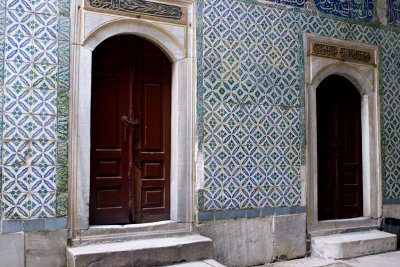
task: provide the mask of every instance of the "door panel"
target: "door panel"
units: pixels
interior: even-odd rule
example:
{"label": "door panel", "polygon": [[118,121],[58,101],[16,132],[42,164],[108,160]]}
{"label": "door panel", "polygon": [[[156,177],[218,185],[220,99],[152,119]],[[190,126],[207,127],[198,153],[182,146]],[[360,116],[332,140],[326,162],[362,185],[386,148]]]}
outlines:
{"label": "door panel", "polygon": [[142,42],[142,53],[136,69],[135,114],[142,121],[140,130],[136,132],[136,143],[134,151],[134,155],[136,163],[137,174],[141,178],[137,183],[139,192],[135,193],[141,197],[136,199],[139,203],[136,209],[136,217],[141,218],[143,222],[155,221],[169,219],[170,203],[170,142],[171,136],[170,131],[171,101],[170,82],[171,72],[169,60],[153,45],[144,45]]}
{"label": "door panel", "polygon": [[[122,141],[120,128],[118,124],[121,113],[124,106],[120,101],[125,94],[123,90],[124,85],[122,81],[124,77],[109,79],[104,75],[96,75],[98,83],[95,85],[98,89],[98,94],[95,94],[93,99],[97,104],[93,105],[96,113],[92,121],[92,166],[91,171],[94,175],[92,191],[93,198],[91,200],[97,203],[96,208],[91,209],[93,221],[90,222],[94,224],[115,223],[125,223],[129,221],[126,215],[128,212],[128,180],[125,174],[128,166],[127,148]],[[114,100],[106,105],[108,99]]]}
{"label": "door panel", "polygon": [[170,88],[171,64],[164,54],[156,47],[147,41],[133,36],[119,36],[106,40],[93,52],[93,65],[91,125],[91,181],[90,224],[117,224],[146,222],[169,219],[170,165],[170,140],[171,92]]}
{"label": "door panel", "polygon": [[163,117],[162,119],[163,109],[162,103],[163,95],[163,88],[161,84],[143,84],[143,114],[144,119],[143,122],[145,126],[144,130],[142,147],[143,151],[162,151],[163,147],[163,133],[162,129]]}
{"label": "door panel", "polygon": [[323,89],[325,90],[318,89],[317,94],[318,122],[317,120],[318,130],[317,142],[318,158],[318,206],[319,218],[328,218],[330,214],[335,213],[335,199],[336,197],[334,193],[332,195],[332,188],[336,188],[336,167],[335,140],[336,136],[335,127],[336,127],[335,122],[336,118],[335,107],[331,101],[332,97],[332,91]]}
{"label": "door panel", "polygon": [[120,167],[120,163],[119,159],[114,159],[116,160],[108,159],[110,160],[105,160],[97,162],[96,169],[96,173],[101,173],[103,177],[114,177],[118,175]]}
{"label": "door panel", "polygon": [[[341,131],[341,137],[343,145],[341,148],[340,167],[343,189],[342,187],[343,196],[342,197],[341,218],[349,218],[362,216],[362,160],[361,127],[361,101],[360,96],[355,88],[350,84],[348,84],[343,91],[340,103],[342,113],[341,116],[342,123],[340,124],[343,129]],[[352,177],[353,179],[346,180],[345,177]]]}
{"label": "door panel", "polygon": [[361,134],[361,103],[360,96],[356,89],[349,81],[342,77],[333,75],[329,77],[321,83],[317,90],[317,130],[318,134],[317,138],[318,154],[318,216],[319,220],[350,218],[362,216],[362,167]]}

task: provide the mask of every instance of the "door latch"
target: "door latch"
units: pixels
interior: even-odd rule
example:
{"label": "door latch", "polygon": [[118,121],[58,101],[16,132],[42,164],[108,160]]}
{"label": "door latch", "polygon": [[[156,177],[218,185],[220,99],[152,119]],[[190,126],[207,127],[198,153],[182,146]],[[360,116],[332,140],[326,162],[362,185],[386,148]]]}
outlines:
{"label": "door latch", "polygon": [[140,120],[138,119],[129,118],[125,115],[124,114],[121,118],[122,124],[123,122],[124,132],[124,142],[126,142],[127,136],[127,131],[130,126],[140,125]]}

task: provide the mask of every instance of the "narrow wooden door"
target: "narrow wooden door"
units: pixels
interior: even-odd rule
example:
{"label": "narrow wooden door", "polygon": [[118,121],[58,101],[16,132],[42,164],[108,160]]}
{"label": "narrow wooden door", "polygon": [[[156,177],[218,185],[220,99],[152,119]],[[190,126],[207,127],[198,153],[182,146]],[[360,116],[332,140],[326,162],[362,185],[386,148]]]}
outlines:
{"label": "narrow wooden door", "polygon": [[361,128],[361,98],[356,88],[346,79],[340,76],[332,75],[325,79],[317,89],[317,114],[318,180],[318,216],[319,220],[339,219],[357,217],[362,216],[363,212],[362,197],[362,151]]}
{"label": "narrow wooden door", "polygon": [[170,219],[170,144],[171,92],[170,88],[171,80],[171,64],[164,54],[156,47],[143,39],[137,39],[136,43],[137,47],[135,55],[136,59],[136,77],[135,81],[134,110],[135,115],[140,121],[140,126],[135,133],[134,150],[134,165],[137,188],[136,195],[136,222],[149,222]]}
{"label": "narrow wooden door", "polygon": [[93,64],[91,126],[91,179],[90,224],[118,224],[146,222],[169,219],[170,165],[170,98],[171,64],[164,54],[155,46],[149,42],[140,38],[126,35],[110,38],[97,47],[93,53]]}

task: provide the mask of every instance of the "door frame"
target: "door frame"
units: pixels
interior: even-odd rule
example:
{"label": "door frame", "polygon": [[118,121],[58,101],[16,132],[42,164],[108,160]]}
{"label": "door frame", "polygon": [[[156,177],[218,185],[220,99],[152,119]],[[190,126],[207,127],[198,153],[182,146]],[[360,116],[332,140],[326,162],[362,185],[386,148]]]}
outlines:
{"label": "door frame", "polygon": [[[170,216],[173,221],[185,223],[191,223],[193,219],[193,176],[194,156],[195,102],[194,98],[195,92],[193,69],[195,62],[193,58],[193,29],[183,25],[170,31],[165,28],[170,26],[140,19],[111,16],[91,13],[78,8],[77,15],[74,19],[75,32],[72,54],[72,85],[70,127],[70,193],[69,226],[71,238],[78,236],[81,230],[87,230],[89,226],[90,165],[90,126],[92,63],[92,52],[102,41],[119,34],[132,34],[147,39],[159,47],[167,56],[170,60],[172,65],[171,90],[171,147]],[[188,18],[193,15],[193,6],[188,6]],[[181,29],[185,34],[185,41],[182,45],[182,41]],[[85,36],[85,27],[90,28],[90,32]],[[92,20],[87,19],[92,15]]]}
{"label": "door frame", "polygon": [[[309,34],[305,34],[303,39],[304,43],[305,75],[305,153],[305,169],[301,177],[305,185],[303,195],[307,205],[307,226],[309,233],[366,226],[377,226],[382,213],[381,165],[380,140],[380,116],[379,93],[379,59],[378,47],[362,43],[324,37]],[[361,95],[362,162],[363,206],[363,217],[356,219],[346,219],[326,221],[318,221],[318,191],[317,148],[316,101],[316,89],[325,78],[334,74],[342,76],[350,81]],[[334,46],[346,47],[373,53],[375,65],[365,65],[354,62],[344,61],[316,56],[311,53],[311,42],[320,42]]]}

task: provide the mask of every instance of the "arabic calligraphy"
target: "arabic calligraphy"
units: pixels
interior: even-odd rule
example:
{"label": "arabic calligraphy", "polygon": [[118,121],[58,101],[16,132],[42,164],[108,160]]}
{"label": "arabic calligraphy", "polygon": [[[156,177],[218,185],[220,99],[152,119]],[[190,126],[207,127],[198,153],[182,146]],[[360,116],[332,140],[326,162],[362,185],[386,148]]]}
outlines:
{"label": "arabic calligraphy", "polygon": [[339,60],[350,61],[354,61],[359,63],[368,64],[374,64],[374,59],[370,51],[364,51],[356,49],[335,46],[326,44],[318,43],[312,43],[312,55],[331,58]]}
{"label": "arabic calligraphy", "polygon": [[388,0],[388,6],[387,13],[388,23],[389,25],[400,26],[400,0]]}
{"label": "arabic calligraphy", "polygon": [[338,53],[337,47],[329,45],[324,44],[314,43],[313,48],[313,50],[314,54],[322,56],[331,57],[332,57],[336,58]]}
{"label": "arabic calligraphy", "polygon": [[[315,0],[315,3],[318,9],[322,12],[347,18],[357,19],[366,21],[370,21],[372,19],[373,11],[373,0]],[[393,0],[398,1],[400,0]]]}
{"label": "arabic calligraphy", "polygon": [[183,12],[180,7],[166,4],[152,2],[144,0],[89,0],[89,4],[91,7],[111,10],[116,11],[121,11],[131,13],[140,13],[148,15],[153,16],[161,17],[170,19],[179,20],[183,17]]}
{"label": "arabic calligraphy", "polygon": [[299,7],[304,7],[306,2],[306,0],[275,0],[274,2],[283,4],[288,5]]}
{"label": "arabic calligraphy", "polygon": [[369,52],[363,51],[347,48],[341,48],[340,51],[340,57],[343,59],[362,62],[366,63],[370,63],[371,61],[371,55]]}

